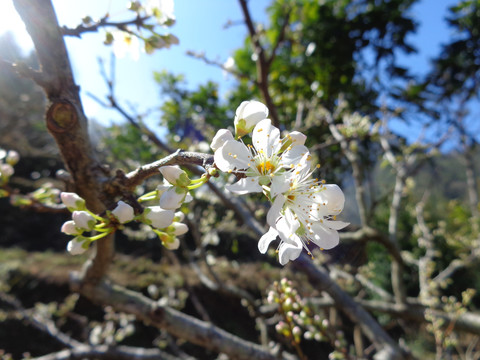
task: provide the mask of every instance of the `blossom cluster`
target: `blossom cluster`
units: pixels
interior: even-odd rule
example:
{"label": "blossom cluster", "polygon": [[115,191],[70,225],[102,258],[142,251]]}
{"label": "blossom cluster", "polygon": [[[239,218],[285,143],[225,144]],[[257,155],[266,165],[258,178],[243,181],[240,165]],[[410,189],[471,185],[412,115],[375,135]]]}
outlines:
{"label": "blossom cluster", "polygon": [[343,332],[335,330],[328,320],[315,313],[314,309],[303,299],[290,280],[284,278],[279,281],[275,281],[267,296],[267,303],[278,305],[278,310],[281,316],[281,320],[276,324],[275,329],[277,333],[288,339],[290,343],[297,347],[303,339],[320,342],[329,341],[334,349],[329,355],[327,359],[346,359],[347,349],[347,343]]}
{"label": "blossom cluster", "polygon": [[[267,216],[269,231],[260,238],[258,246],[261,253],[265,253],[270,243],[280,236],[278,251],[280,265],[299,257],[304,247],[311,256],[308,246],[311,242],[323,249],[331,249],[339,243],[338,231],[349,224],[335,219],[343,210],[345,198],[341,189],[336,184],[329,184],[312,177],[313,173],[318,166],[313,166],[311,154],[305,145],[306,135],[296,131],[291,132],[282,137],[279,129],[273,125],[268,117],[268,108],[259,101],[245,101],[237,108],[234,122],[235,128],[235,136],[227,129],[220,129],[212,140],[211,147],[214,151],[214,159],[216,167],[225,173],[234,173],[240,180],[233,184],[226,186],[228,190],[236,194],[263,193],[272,204]],[[243,136],[251,134],[250,142],[244,141]]]}
{"label": "blossom cluster", "polygon": [[[167,180],[172,182],[171,186],[163,185],[158,189],[139,198],[138,202],[160,199],[160,205],[150,206],[145,207],[141,213],[137,214],[132,206],[121,200],[117,204],[113,210],[107,210],[102,216],[95,214],[87,209],[85,200],[75,193],[69,192],[62,192],[60,196],[63,203],[72,213],[72,220],[67,221],[62,225],[61,232],[75,237],[67,244],[67,250],[73,255],[81,254],[87,250],[92,242],[102,238],[122,228],[124,224],[135,221],[148,225],[159,237],[165,247],[172,250],[177,249],[180,244],[178,236],[185,234],[188,230],[187,224],[182,223],[185,216],[181,211],[174,211],[187,199],[188,189],[184,187],[185,181],[184,172],[176,167],[165,167],[160,169]],[[97,232],[91,236],[86,236],[85,232]],[[178,179],[178,174],[183,180]]]}
{"label": "blossom cluster", "polygon": [[11,150],[7,151],[0,148],[0,186],[7,184],[9,179],[14,173],[14,166],[19,162],[20,157],[17,151]]}

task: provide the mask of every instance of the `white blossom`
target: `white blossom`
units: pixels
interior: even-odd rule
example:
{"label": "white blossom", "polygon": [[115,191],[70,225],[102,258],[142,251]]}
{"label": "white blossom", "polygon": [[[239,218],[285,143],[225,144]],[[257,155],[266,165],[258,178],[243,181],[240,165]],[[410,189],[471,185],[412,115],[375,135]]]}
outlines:
{"label": "white blossom", "polygon": [[62,203],[71,211],[76,210],[81,210],[85,209],[85,200],[75,193],[71,192],[62,192],[60,195]]}
{"label": "white blossom", "polygon": [[289,174],[288,183],[288,189],[277,193],[274,202],[267,215],[267,221],[270,226],[269,231],[263,235],[258,244],[260,252],[265,253],[270,242],[279,236],[281,241],[279,248],[279,260],[282,265],[300,255],[302,247],[310,253],[307,246],[311,241],[322,249],[330,249],[339,244],[339,236],[337,231],[349,224],[342,221],[337,221],[336,217],[343,209],[345,199],[342,190],[335,184],[324,184],[316,179],[311,178],[312,173],[308,167],[301,167],[298,171]]}
{"label": "white blossom", "polygon": [[235,129],[236,136],[241,137],[251,132],[254,127],[261,121],[267,118],[269,112],[267,107],[262,103],[258,101],[252,100],[250,101],[243,101],[237,109],[234,121]]}
{"label": "white blossom", "polygon": [[92,230],[96,223],[95,219],[92,215],[85,211],[74,211],[72,214],[72,218],[77,228],[80,229],[88,231]]}
{"label": "white blossom", "polygon": [[143,214],[147,224],[152,226],[158,229],[162,229],[167,227],[172,224],[175,215],[174,211],[165,209],[159,206],[152,206],[145,209]]}
{"label": "white blossom", "polygon": [[159,169],[159,170],[165,179],[171,184],[176,186],[185,187],[189,185],[190,185],[191,181],[188,176],[186,172],[178,167],[179,166],[164,166]]}
{"label": "white blossom", "polygon": [[67,251],[72,255],[79,255],[83,253],[87,250],[88,246],[85,246],[85,239],[84,239],[80,237],[76,237],[67,243]]}
{"label": "white blossom", "polygon": [[62,232],[68,235],[79,235],[83,232],[82,230],[77,228],[74,221],[70,220],[64,223],[61,228],[61,232]]}
{"label": "white blossom", "polygon": [[126,203],[120,200],[114,210],[112,210],[112,214],[116,217],[121,224],[123,224],[129,222],[133,220],[135,215],[134,210],[131,206]]}
{"label": "white blossom", "polygon": [[228,140],[219,148],[215,151],[214,158],[216,166],[223,172],[234,172],[246,175],[236,183],[227,187],[228,190],[238,194],[244,194],[252,192],[263,192],[263,186],[267,186],[272,182],[284,182],[283,178],[274,179],[279,176],[283,176],[288,172],[295,171],[296,167],[301,166],[306,162],[310,160],[310,155],[308,149],[303,145],[292,145],[293,141],[289,135],[281,140],[280,136],[280,132],[278,128],[274,127],[268,118],[259,122],[254,128],[252,138],[252,145],[246,146],[243,142],[234,140]]}

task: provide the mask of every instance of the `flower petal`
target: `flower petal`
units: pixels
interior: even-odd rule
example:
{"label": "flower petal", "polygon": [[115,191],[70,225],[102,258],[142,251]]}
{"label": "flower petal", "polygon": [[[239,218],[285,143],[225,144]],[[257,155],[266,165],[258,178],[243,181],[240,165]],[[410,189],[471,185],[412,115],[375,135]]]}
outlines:
{"label": "flower petal", "polygon": [[289,221],[286,217],[282,216],[277,222],[276,227],[282,241],[292,244],[295,244],[296,242],[300,242],[299,237],[295,234],[300,226],[298,220]]}
{"label": "flower petal", "polygon": [[336,230],[340,230],[344,228],[350,224],[350,223],[345,222],[341,221],[323,220],[323,224],[329,228],[332,229]]}
{"label": "flower petal", "polygon": [[282,175],[277,175],[272,178],[272,180],[270,188],[270,194],[271,198],[275,198],[277,195],[282,194],[288,190],[289,188],[289,182],[284,174],[280,174]]}
{"label": "flower petal", "polygon": [[289,138],[291,138],[292,144],[292,146],[300,145],[304,145],[306,140],[307,136],[302,133],[297,131],[294,131],[289,133]]}
{"label": "flower petal", "polygon": [[270,227],[267,233],[264,234],[260,239],[258,243],[258,248],[260,252],[260,253],[264,254],[267,250],[270,243],[277,238],[278,234],[278,232],[275,228],[271,227]]}
{"label": "flower petal", "polygon": [[286,198],[282,195],[280,193],[275,199],[272,206],[269,210],[267,214],[267,223],[271,226],[276,228],[276,224],[277,220],[281,215],[281,211],[285,202]]}
{"label": "flower petal", "polygon": [[272,155],[277,153],[281,149],[280,133],[279,129],[272,125],[270,119],[266,119],[259,122],[258,123],[253,130],[252,137],[252,145],[256,148],[257,152],[262,153],[268,158],[272,157]]}
{"label": "flower petal", "polygon": [[160,207],[164,209],[170,210],[174,210],[180,207],[184,201],[186,197],[186,192],[182,192],[178,190],[181,189],[176,187],[171,187],[165,192],[161,195],[160,200]]}
{"label": "flower petal", "polygon": [[229,140],[224,143],[224,145],[215,151],[214,158],[215,164],[221,171],[226,172],[230,170],[240,169],[244,169],[248,168],[251,161],[251,154],[247,147],[243,143],[233,140]]}
{"label": "flower petal", "polygon": [[213,151],[215,151],[222,146],[223,146],[226,141],[230,140],[234,140],[234,138],[232,134],[229,130],[225,129],[221,129],[219,130],[218,130],[212,141],[210,146]]}
{"label": "flower petal", "polygon": [[282,158],[282,165],[287,166],[291,165],[291,164],[295,165],[300,164],[303,166],[309,163],[305,160],[309,158],[309,152],[308,148],[303,145],[296,145],[298,146],[293,146],[288,150],[283,153]]}
{"label": "flower petal", "polygon": [[162,229],[168,227],[173,221],[175,215],[174,211],[165,209],[159,206],[146,207],[144,214],[144,217],[149,220],[150,224],[154,227],[158,229]]}
{"label": "flower petal", "polygon": [[300,255],[302,251],[302,244],[298,242],[292,243],[285,243],[285,242],[280,245],[279,252],[279,261],[281,265],[285,265],[289,261],[297,259]]}
{"label": "flower petal", "polygon": [[263,192],[263,187],[258,184],[259,178],[257,177],[246,177],[248,178],[243,178],[241,179],[237,182],[231,185],[226,185],[226,189],[234,193],[241,195],[249,193]]}
{"label": "flower petal", "polygon": [[310,237],[312,241],[318,246],[323,249],[330,249],[338,245],[339,241],[339,235],[337,231],[333,229],[330,229],[317,222],[310,227],[313,232],[313,236]]}
{"label": "flower petal", "polygon": [[345,201],[345,197],[342,191],[338,185],[334,184],[327,184],[323,186],[325,189],[318,194],[326,205],[330,215],[339,214],[343,210]]}

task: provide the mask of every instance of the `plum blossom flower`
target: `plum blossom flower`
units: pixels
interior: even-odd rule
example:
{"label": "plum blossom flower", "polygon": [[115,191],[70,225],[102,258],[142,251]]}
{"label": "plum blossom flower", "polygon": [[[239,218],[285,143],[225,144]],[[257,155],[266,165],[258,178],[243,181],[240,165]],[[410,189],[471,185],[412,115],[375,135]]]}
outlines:
{"label": "plum blossom flower", "polygon": [[131,206],[126,203],[120,200],[115,208],[111,213],[116,217],[118,221],[122,224],[129,222],[133,220],[135,215],[134,210]]}
{"label": "plum blossom flower", "polygon": [[273,205],[267,215],[267,221],[270,226],[269,231],[261,237],[258,245],[260,252],[265,253],[270,243],[279,235],[281,242],[279,248],[279,261],[283,266],[287,261],[297,259],[303,247],[310,253],[307,245],[312,242],[322,249],[331,249],[339,243],[339,236],[337,231],[345,227],[348,223],[336,220],[336,217],[343,209],[345,199],[342,191],[336,184],[325,184],[311,177],[312,171],[307,167],[303,167],[295,172],[289,174],[288,189],[279,188],[271,192],[275,199]]}
{"label": "plum blossom flower", "polygon": [[140,44],[138,38],[134,35],[124,31],[119,30],[115,30],[110,33],[113,37],[113,52],[116,57],[120,59],[125,58],[128,53],[134,61],[138,61],[140,56]]}
{"label": "plum blossom flower", "polygon": [[241,137],[251,132],[253,128],[257,125],[257,123],[267,118],[269,112],[267,107],[262,103],[258,101],[253,100],[249,101],[245,101],[240,104],[236,111],[235,120],[234,118],[235,133],[237,137]]}
{"label": "plum blossom flower", "polygon": [[[280,132],[278,128],[274,127],[269,119],[265,119],[257,123],[253,131],[252,140],[252,145],[246,146],[243,142],[234,140],[226,140],[223,145],[216,149],[214,156],[216,166],[223,172],[236,172],[246,176],[233,185],[227,186],[227,189],[238,194],[244,194],[252,192],[262,192],[265,186],[278,181],[283,182],[281,177],[277,180],[275,178],[279,176],[283,176],[288,172],[294,171],[295,167],[302,166],[310,159],[309,150],[301,143],[301,139],[295,134],[295,139],[288,135],[282,139],[280,137]],[[217,132],[218,138],[223,138]],[[228,138],[228,135],[224,135],[224,139]],[[218,141],[213,146],[217,147]]]}

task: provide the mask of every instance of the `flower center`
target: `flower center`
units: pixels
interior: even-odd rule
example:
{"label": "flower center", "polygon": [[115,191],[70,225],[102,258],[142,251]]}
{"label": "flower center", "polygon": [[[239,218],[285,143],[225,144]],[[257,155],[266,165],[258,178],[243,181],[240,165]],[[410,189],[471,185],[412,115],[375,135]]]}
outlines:
{"label": "flower center", "polygon": [[263,175],[272,173],[275,169],[275,165],[269,160],[267,160],[265,161],[260,163],[256,166],[259,173],[263,174]]}

